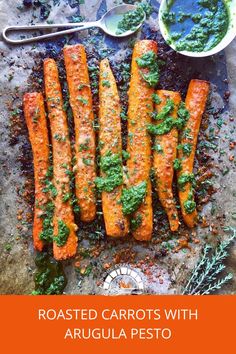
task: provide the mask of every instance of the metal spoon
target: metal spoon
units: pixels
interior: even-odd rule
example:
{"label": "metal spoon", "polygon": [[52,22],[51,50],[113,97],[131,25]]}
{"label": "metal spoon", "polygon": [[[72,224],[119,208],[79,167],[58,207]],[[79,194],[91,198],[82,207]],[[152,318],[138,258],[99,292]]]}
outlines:
{"label": "metal spoon", "polygon": [[[114,7],[104,14],[100,20],[93,22],[70,23],[60,24],[43,24],[28,26],[9,26],[5,28],[2,33],[3,38],[7,43],[14,44],[22,44],[29,43],[46,39],[61,35],[65,35],[93,27],[97,27],[103,30],[107,34],[114,37],[124,37],[130,35],[138,30],[142,25],[146,18],[145,12],[143,12],[143,19],[139,25],[133,30],[129,30],[123,33],[119,34],[116,33],[118,23],[122,18],[124,14],[137,8],[135,5],[129,5],[125,4]],[[40,30],[60,28],[64,28],[66,27],[72,27],[72,28],[65,30],[50,33],[33,37],[22,39],[12,39],[7,35],[11,32],[15,32]]]}

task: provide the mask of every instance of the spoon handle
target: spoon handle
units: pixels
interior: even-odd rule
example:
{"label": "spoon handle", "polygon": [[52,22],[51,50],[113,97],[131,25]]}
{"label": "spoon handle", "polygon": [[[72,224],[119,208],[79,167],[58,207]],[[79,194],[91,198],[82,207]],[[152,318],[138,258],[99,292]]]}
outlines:
{"label": "spoon handle", "polygon": [[[76,32],[81,30],[88,29],[92,27],[101,27],[100,22],[101,21],[98,21],[94,22],[71,23],[61,24],[43,24],[28,26],[9,26],[3,29],[2,36],[5,41],[6,42],[10,44],[22,44],[29,43],[42,40],[42,39],[46,39],[56,37],[54,36],[64,35]],[[9,35],[11,33],[19,33],[23,31],[45,30],[46,29],[65,28],[67,27],[74,27],[69,29],[45,34],[36,36],[32,36],[27,38],[21,39],[11,39]]]}

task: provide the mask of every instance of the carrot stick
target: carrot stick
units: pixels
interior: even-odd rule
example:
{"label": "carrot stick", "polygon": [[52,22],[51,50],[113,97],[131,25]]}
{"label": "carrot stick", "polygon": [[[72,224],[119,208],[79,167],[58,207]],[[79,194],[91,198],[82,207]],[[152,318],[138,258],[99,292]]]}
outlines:
{"label": "carrot stick", "polygon": [[197,142],[202,116],[204,112],[209,92],[209,84],[207,81],[197,80],[191,80],[188,90],[185,103],[190,115],[184,130],[181,135],[180,144],[180,148],[178,151],[178,156],[182,161],[182,168],[178,173],[178,178],[179,196],[182,213],[184,221],[191,229],[197,223],[197,212],[193,194],[193,183],[194,177],[192,173],[193,171],[194,160]]}
{"label": "carrot stick", "polygon": [[53,154],[53,178],[56,191],[54,215],[53,221],[54,231],[53,251],[55,259],[60,260],[69,258],[75,255],[77,246],[77,237],[75,232],[77,228],[74,222],[74,217],[71,203],[69,199],[71,194],[70,185],[70,176],[72,172],[71,163],[72,156],[69,138],[69,134],[66,114],[63,109],[63,105],[62,96],[58,73],[57,65],[53,59],[44,59],[44,72],[45,88],[48,110],[51,131]]}
{"label": "carrot stick", "polygon": [[[172,186],[174,171],[173,165],[176,158],[177,153],[178,137],[178,132],[177,128],[174,128],[167,133],[163,135],[158,135],[155,137],[155,141],[153,159],[153,165],[155,170],[157,190],[160,201],[167,214],[169,221],[171,231],[177,231],[179,226],[179,221],[178,214],[175,203],[173,195]],[[177,118],[177,113],[178,107],[181,101],[181,95],[177,92],[162,90],[158,90],[157,94],[160,100],[160,103],[156,104],[156,109],[159,113],[166,104],[168,99],[172,100],[174,107],[173,111],[168,115],[175,119]],[[161,123],[161,120],[158,120],[158,123]]]}
{"label": "carrot stick", "polygon": [[80,208],[80,216],[82,221],[89,222],[95,219],[96,213],[96,203],[94,181],[96,176],[95,167],[95,135],[93,127],[94,119],[92,104],[92,100],[85,48],[80,44],[71,46],[67,46],[63,49],[68,84],[70,96],[70,103],[73,113],[75,128],[75,153],[76,163],[74,167],[75,177],[75,187],[76,195]]}
{"label": "carrot stick", "polygon": [[42,251],[43,247],[43,242],[40,238],[40,235],[43,231],[43,211],[49,200],[48,194],[43,191],[45,186],[44,184],[49,166],[49,147],[48,132],[43,97],[41,93],[26,93],[23,98],[24,113],[27,126],[28,127],[29,137],[31,143],[33,154],[34,169],[35,191],[34,219],[33,230],[33,236],[34,248],[39,251]]}
{"label": "carrot stick", "polygon": [[143,68],[138,64],[137,60],[142,58],[145,54],[150,53],[157,54],[157,43],[151,40],[143,40],[136,43],[134,48],[132,60],[131,73],[131,77],[129,93],[128,122],[128,135],[127,150],[130,155],[127,164],[129,183],[131,187],[139,185],[144,182],[147,183],[146,195],[143,201],[139,207],[134,213],[134,219],[139,219],[139,224],[135,231],[133,231],[133,236],[138,240],[148,240],[152,237],[153,221],[153,216],[151,190],[151,184],[149,176],[151,164],[151,141],[146,129],[147,124],[150,123],[151,119],[150,115],[153,110],[152,94],[154,93],[154,88],[144,79],[145,75],[148,75],[150,70],[147,68]]}
{"label": "carrot stick", "polygon": [[[108,156],[118,156],[120,162],[121,184],[122,182],[122,150],[121,129],[120,116],[121,110],[119,97],[116,82],[107,59],[103,59],[100,64],[99,93],[99,123],[100,127],[99,132],[99,140],[101,161]],[[128,232],[128,219],[123,215],[122,206],[120,202],[122,191],[122,184],[117,186],[111,192],[102,191],[102,203],[103,213],[106,229],[107,236],[118,237],[125,236]],[[105,178],[106,174],[101,170],[101,177]]]}

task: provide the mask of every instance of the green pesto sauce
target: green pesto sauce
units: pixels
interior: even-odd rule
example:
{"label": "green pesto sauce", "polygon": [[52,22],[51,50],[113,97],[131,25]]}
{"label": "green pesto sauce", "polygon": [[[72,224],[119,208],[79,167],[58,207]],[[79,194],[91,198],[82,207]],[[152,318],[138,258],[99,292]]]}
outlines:
{"label": "green pesto sauce", "polygon": [[56,197],[57,193],[57,191],[53,183],[52,184],[53,172],[53,168],[54,167],[50,166],[47,171],[45,180],[43,181],[44,189],[43,187],[43,192],[48,194],[50,200],[47,204],[39,206],[42,211],[42,213],[41,217],[43,221],[43,229],[39,236],[41,240],[42,240],[47,243],[51,243],[53,240],[53,222],[54,204],[52,200]]}
{"label": "green pesto sauce", "polygon": [[134,218],[131,218],[130,221],[130,225],[131,231],[135,231],[142,223],[142,216],[143,215],[139,214]]}
{"label": "green pesto sauce", "polygon": [[157,135],[162,135],[166,134],[172,130],[172,129],[175,125],[175,119],[174,119],[171,117],[167,117],[164,121],[159,124],[155,125],[156,124],[148,124],[147,129],[150,134]]}
{"label": "green pesto sauce", "polygon": [[56,242],[57,246],[61,247],[65,245],[67,241],[68,237],[70,233],[70,230],[64,222],[63,220],[58,220],[58,233],[54,238],[55,244]]}
{"label": "green pesto sauce", "polygon": [[173,166],[174,170],[179,171],[182,169],[182,163],[180,159],[178,158],[176,158],[173,163]]}
{"label": "green pesto sauce", "polygon": [[107,87],[110,88],[111,86],[110,81],[108,80],[102,80],[102,85],[103,87]]}
{"label": "green pesto sauce", "polygon": [[154,145],[152,149],[156,152],[160,154],[163,154],[164,152],[162,146],[159,144],[155,144],[157,145]]}
{"label": "green pesto sauce", "polygon": [[135,31],[139,25],[143,22],[144,18],[144,14],[146,14],[147,19],[148,18],[152,12],[152,8],[148,2],[146,1],[141,2],[143,3],[138,4],[138,5],[135,10],[128,11],[128,12],[123,15],[117,24],[116,34],[121,34],[130,30]]}
{"label": "green pesto sauce", "polygon": [[190,155],[192,151],[192,144],[190,143],[185,143],[183,144],[179,144],[177,147],[178,150],[182,150],[183,154],[183,155],[187,156],[191,156]]}
{"label": "green pesto sauce", "polygon": [[187,214],[191,214],[196,208],[196,202],[194,200],[193,189],[192,187],[188,195],[188,199],[184,202],[184,207],[185,211]]}
{"label": "green pesto sauce", "polygon": [[178,179],[178,185],[181,191],[184,191],[184,188],[187,183],[192,183],[190,184],[195,185],[195,177],[193,173],[183,173],[183,175],[182,173]]}
{"label": "green pesto sauce", "polygon": [[122,192],[121,200],[123,212],[126,216],[127,215],[134,213],[138,208],[143,201],[144,198],[146,194],[147,187],[147,183],[148,182],[144,181],[139,184],[128,189],[123,189]]}
{"label": "green pesto sauce", "polygon": [[122,156],[124,160],[128,160],[130,157],[130,153],[128,151],[124,150],[122,150]]}
{"label": "green pesto sauce", "polygon": [[75,214],[78,214],[80,212],[80,208],[78,204],[78,198],[72,193],[71,192],[70,204],[72,207]]}
{"label": "green pesto sauce", "polygon": [[166,118],[167,116],[173,112],[175,105],[173,100],[169,99],[168,98],[164,107],[162,109],[155,117],[156,120],[162,120]]}
{"label": "green pesto sauce", "polygon": [[147,82],[150,87],[155,87],[157,84],[159,80],[159,70],[157,60],[157,56],[155,52],[153,51],[148,51],[148,52],[144,54],[139,58],[136,59],[137,65],[138,63],[139,68],[146,69],[148,69],[148,73],[143,73],[141,70],[140,73],[143,79]]}
{"label": "green pesto sauce", "polygon": [[187,214],[191,214],[196,208],[196,202],[193,200],[188,200],[184,202],[184,207],[185,211]]}
{"label": "green pesto sauce", "polygon": [[97,188],[100,192],[104,191],[108,192],[112,192],[115,188],[123,183],[123,177],[122,160],[121,156],[117,154],[113,154],[109,151],[105,156],[101,158],[100,165],[101,170],[105,175],[105,177],[98,177],[95,179],[95,183]]}
{"label": "green pesto sauce", "polygon": [[185,126],[190,116],[190,115],[183,102],[181,102],[178,108],[177,116],[176,120],[170,116],[173,111],[175,107],[173,100],[169,99],[167,99],[166,104],[162,109],[161,111],[152,115],[155,120],[162,120],[162,122],[158,124],[148,124],[147,129],[150,134],[157,135],[163,135],[169,133],[173,128],[177,128],[178,130],[182,130]]}
{"label": "green pesto sauce", "polygon": [[52,257],[45,252],[36,254],[35,262],[37,269],[34,278],[35,285],[35,289],[32,293],[32,295],[50,295],[61,294],[67,283],[67,281],[63,270],[62,263],[58,262]]}
{"label": "green pesto sauce", "polygon": [[[41,240],[47,243],[53,243],[53,218],[55,206],[53,200],[57,195],[57,190],[52,181],[53,177],[53,168],[54,167],[50,166],[47,171],[45,180],[43,182],[43,192],[48,194],[50,200],[47,204],[39,206],[42,211],[41,217],[43,221],[43,229],[39,236]],[[72,191],[71,192],[65,193],[62,198],[63,203],[69,202],[73,209],[76,214],[80,211],[78,204],[78,200]],[[58,225],[59,227],[59,231],[58,235],[55,240],[59,247],[65,244],[68,236],[66,236],[67,232],[66,227],[62,221],[59,221]],[[72,180],[71,171],[66,168],[69,166],[65,165],[61,166],[66,169],[66,175],[67,173],[70,177]],[[71,190],[73,189],[71,186]]]}
{"label": "green pesto sauce", "polygon": [[45,193],[49,193],[49,196],[50,194],[52,198],[55,198],[57,195],[57,190],[51,179],[53,178],[51,177],[49,178],[47,177],[44,182],[45,186],[43,189],[44,194]]}
{"label": "green pesto sauce", "polygon": [[160,104],[162,101],[160,97],[155,93],[153,94],[152,95],[152,99],[155,104]]}
{"label": "green pesto sauce", "polygon": [[175,123],[178,130],[182,130],[185,126],[190,117],[190,114],[188,110],[187,110],[184,102],[181,102],[178,108],[177,117],[176,122]]}
{"label": "green pesto sauce", "polygon": [[168,10],[163,15],[163,21],[165,24],[169,33],[169,39],[170,43],[173,43],[178,51],[183,51],[202,52],[210,50],[216,46],[223,38],[226,34],[229,24],[229,15],[227,6],[224,0],[173,0],[169,2]]}
{"label": "green pesto sauce", "polygon": [[40,239],[46,242],[51,243],[53,239],[53,221],[54,205],[52,202],[48,202],[44,208],[42,216],[41,216],[43,220],[43,230],[40,234]]}
{"label": "green pesto sauce", "polygon": [[72,193],[68,192],[70,193],[66,193],[64,194],[62,199],[63,203],[64,203],[68,202],[71,198],[72,197]]}

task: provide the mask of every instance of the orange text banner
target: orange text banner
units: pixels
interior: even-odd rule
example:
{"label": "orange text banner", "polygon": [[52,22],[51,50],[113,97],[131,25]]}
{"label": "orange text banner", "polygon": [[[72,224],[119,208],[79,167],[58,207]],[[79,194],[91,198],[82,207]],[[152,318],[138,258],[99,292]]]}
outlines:
{"label": "orange text banner", "polygon": [[119,353],[146,353],[150,350],[155,350],[155,353],[170,354],[221,353],[234,348],[236,296],[121,296],[117,297],[107,296],[17,296],[0,296],[1,314],[1,353],[48,354],[107,353],[112,354]]}

